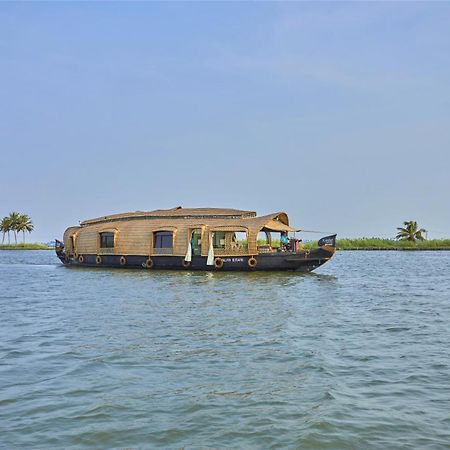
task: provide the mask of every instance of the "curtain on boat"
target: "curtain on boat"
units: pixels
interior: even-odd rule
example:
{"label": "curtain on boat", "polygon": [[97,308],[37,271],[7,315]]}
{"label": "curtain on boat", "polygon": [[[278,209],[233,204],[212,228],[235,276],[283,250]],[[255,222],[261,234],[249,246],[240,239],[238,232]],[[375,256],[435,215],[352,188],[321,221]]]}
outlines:
{"label": "curtain on boat", "polygon": [[208,253],[207,261],[207,265],[214,265],[214,252],[213,245],[214,233],[211,233],[209,248]]}
{"label": "curtain on boat", "polygon": [[191,262],[192,260],[192,247],[191,243],[194,233],[194,231],[192,231],[188,241],[188,246],[184,261],[185,260],[187,262]]}

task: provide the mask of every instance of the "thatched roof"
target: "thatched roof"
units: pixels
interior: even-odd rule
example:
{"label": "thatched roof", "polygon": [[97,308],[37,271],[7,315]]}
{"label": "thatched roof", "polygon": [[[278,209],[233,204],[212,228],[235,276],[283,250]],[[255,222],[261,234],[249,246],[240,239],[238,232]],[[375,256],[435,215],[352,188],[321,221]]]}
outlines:
{"label": "thatched roof", "polygon": [[270,219],[269,221],[264,224],[264,230],[276,232],[280,232],[282,231],[286,232],[290,232],[301,231],[297,229],[289,226],[289,225],[282,222],[278,220]]}
{"label": "thatched roof", "polygon": [[[166,210],[140,211],[109,215],[84,221],[79,224],[82,226],[97,225],[118,222],[122,222],[122,228],[132,224],[126,224],[126,222],[137,220],[150,220],[153,225],[160,223],[161,226],[166,228],[170,225],[178,226],[185,223],[200,225],[207,225],[211,230],[228,229],[232,230],[245,229],[256,231],[260,230],[271,231],[297,231],[297,229],[289,226],[289,220],[286,212],[276,212],[268,215],[257,217],[256,212],[233,209],[213,208],[186,208],[178,207]],[[173,223],[167,222],[173,219]]]}
{"label": "thatched roof", "polygon": [[161,209],[152,211],[138,211],[104,216],[92,219],[86,220],[80,223],[82,225],[87,225],[104,222],[128,219],[146,219],[169,218],[216,218],[239,219],[255,217],[257,212],[251,211],[239,210],[235,209],[213,208],[183,208],[179,206],[174,208],[165,210]]}

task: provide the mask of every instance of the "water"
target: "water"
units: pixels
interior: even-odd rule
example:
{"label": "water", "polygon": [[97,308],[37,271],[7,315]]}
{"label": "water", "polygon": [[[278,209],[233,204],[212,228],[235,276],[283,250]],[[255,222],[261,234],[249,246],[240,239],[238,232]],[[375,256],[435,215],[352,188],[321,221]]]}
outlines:
{"label": "water", "polygon": [[220,448],[241,449],[295,448],[302,449],[450,449],[450,252],[341,252],[315,274],[271,273],[196,273],[63,268],[51,251],[0,251],[0,449],[124,449],[171,448],[202,449]]}

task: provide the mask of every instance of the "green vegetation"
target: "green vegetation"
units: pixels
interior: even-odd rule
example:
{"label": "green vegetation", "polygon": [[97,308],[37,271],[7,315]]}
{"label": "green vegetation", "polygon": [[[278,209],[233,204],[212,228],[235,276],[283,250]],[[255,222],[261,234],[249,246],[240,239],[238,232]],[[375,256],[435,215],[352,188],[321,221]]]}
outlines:
{"label": "green vegetation", "polygon": [[[46,244],[38,243],[25,243],[25,232],[31,233],[33,231],[34,227],[32,220],[28,215],[16,212],[12,212],[7,216],[0,220],[0,232],[2,232],[2,241],[0,245],[0,250],[46,250],[51,249]],[[23,235],[23,243],[17,243],[17,236],[21,231]],[[14,239],[14,243],[11,245],[11,232],[13,233]],[[8,242],[9,243],[5,244],[5,236]]]}
{"label": "green vegetation", "polygon": [[[339,239],[336,240],[336,246],[337,250],[450,250],[450,239],[443,239],[427,240],[422,234],[428,232],[423,228],[419,228],[417,222],[412,220],[403,222],[404,227],[397,228],[398,232],[395,239],[387,239],[372,237],[373,238]],[[317,241],[309,241],[304,244],[304,248],[313,248],[317,246]]]}
{"label": "green vegetation", "polygon": [[[337,250],[442,250],[450,250],[450,239],[426,240],[416,242],[405,240],[384,239],[372,237],[373,238],[343,239],[338,239],[336,242],[336,246]],[[312,248],[317,247],[317,241],[309,241],[304,244],[305,248]]]}
{"label": "green vegetation", "polygon": [[0,250],[48,250],[53,249],[52,247],[48,247],[47,245],[39,243],[19,243],[17,244],[0,244]]}
{"label": "green vegetation", "polygon": [[33,222],[29,216],[25,214],[21,214],[17,212],[11,212],[8,216],[4,217],[0,222],[0,232],[3,232],[2,239],[2,244],[3,246],[5,239],[6,234],[8,238],[8,246],[10,243],[10,232],[12,231],[14,235],[15,244],[17,245],[17,234],[21,232],[23,233],[23,244],[25,244],[25,232],[31,233],[34,228]]}
{"label": "green vegetation", "polygon": [[[345,238],[336,240],[336,246],[337,250],[450,250],[450,239],[422,240],[416,242],[408,240],[385,239],[381,238],[372,237],[370,238],[357,238],[353,239]],[[301,243],[305,249],[310,249],[317,248],[317,240],[307,241]],[[279,240],[272,240],[272,248],[279,248]],[[258,246],[267,244],[265,240],[258,240]]]}
{"label": "green vegetation", "polygon": [[[278,239],[272,239],[271,243],[271,247],[274,248],[279,248],[280,246],[280,240]],[[257,245],[259,246],[263,246],[268,244],[267,243],[265,239],[258,239],[257,241]]]}
{"label": "green vegetation", "polygon": [[396,239],[406,241],[416,242],[417,240],[421,241],[426,240],[422,233],[426,233],[428,231],[423,228],[419,229],[416,221],[404,221],[404,227],[397,228],[398,232]]}
{"label": "green vegetation", "polygon": [[[371,238],[343,239],[337,239],[336,244],[337,250],[450,250],[450,239],[426,240],[423,235],[427,231],[422,228],[419,229],[416,221],[405,221],[403,228],[397,228],[398,232],[396,239]],[[3,218],[0,222],[0,230],[3,234],[0,249],[5,250],[13,250],[18,249],[35,250],[52,249],[46,245],[38,243],[25,243],[25,232],[31,233],[34,228],[31,218],[25,214],[20,214],[16,212],[11,212],[8,216]],[[305,249],[317,248],[317,240],[304,241],[302,244]],[[275,249],[281,245],[279,239],[272,239],[271,247]],[[23,232],[23,243],[17,243],[17,234]],[[266,239],[258,239],[257,245],[260,246],[266,245]],[[11,245],[10,232],[13,231],[15,243]],[[8,238],[8,244],[4,244],[6,235]],[[244,240],[239,242],[246,245],[248,243]]]}
{"label": "green vegetation", "polygon": [[9,233],[12,231],[14,234],[14,241],[17,245],[17,233],[23,232],[23,242],[25,245],[25,231],[29,233],[33,231],[34,227],[33,222],[30,217],[25,214],[20,214],[17,212],[11,212],[8,216],[4,217],[0,222],[0,230],[3,234],[2,239],[2,246],[5,242],[5,235],[9,236],[8,237],[8,244],[11,244],[11,238]]}

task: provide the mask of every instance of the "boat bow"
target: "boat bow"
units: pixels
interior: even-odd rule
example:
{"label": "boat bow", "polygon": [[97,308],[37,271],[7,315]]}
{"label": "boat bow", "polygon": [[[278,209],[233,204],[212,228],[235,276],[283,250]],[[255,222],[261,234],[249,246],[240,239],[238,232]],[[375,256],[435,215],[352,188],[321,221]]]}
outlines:
{"label": "boat bow", "polygon": [[318,246],[322,249],[334,254],[336,250],[336,238],[337,234],[333,234],[333,235],[326,236],[318,240]]}

